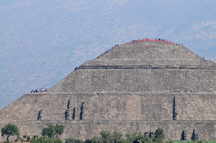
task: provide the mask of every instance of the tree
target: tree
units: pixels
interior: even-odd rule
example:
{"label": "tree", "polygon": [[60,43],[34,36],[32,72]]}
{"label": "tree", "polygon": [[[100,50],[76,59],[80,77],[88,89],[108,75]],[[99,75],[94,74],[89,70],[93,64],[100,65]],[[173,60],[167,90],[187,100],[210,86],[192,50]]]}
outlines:
{"label": "tree", "polygon": [[156,139],[158,139],[163,140],[165,137],[163,129],[160,128],[156,129],[156,130],[154,134]]}
{"label": "tree", "polygon": [[6,126],[1,129],[1,135],[3,136],[7,136],[7,142],[9,142],[9,137],[12,136],[17,136],[18,138],[19,134],[19,131],[16,125],[12,124],[7,124]]}
{"label": "tree", "polygon": [[68,138],[70,139],[66,139],[65,142],[66,143],[83,143],[83,141],[78,139]]}
{"label": "tree", "polygon": [[33,138],[31,141],[31,143],[61,143],[63,142],[59,139],[53,138],[44,137],[40,137],[38,138]]}
{"label": "tree", "polygon": [[122,134],[115,131],[115,132],[112,133],[111,138],[113,143],[121,143],[122,139]]}
{"label": "tree", "polygon": [[46,136],[50,138],[56,137],[62,134],[63,134],[64,130],[64,126],[62,125],[58,125],[56,124],[55,126],[51,125],[48,125],[48,127],[43,129],[42,132],[42,136]]}
{"label": "tree", "polygon": [[54,131],[54,129],[52,125],[50,125],[46,128],[43,128],[42,132],[42,136],[46,136],[50,138],[53,138],[55,134]]}
{"label": "tree", "polygon": [[156,130],[154,134],[154,140],[158,142],[163,142],[163,141],[165,137],[163,129],[159,128],[157,129]]}
{"label": "tree", "polygon": [[109,143],[111,138],[111,133],[107,131],[101,131],[100,133],[101,137],[101,141],[104,143]]}
{"label": "tree", "polygon": [[61,125],[56,124],[55,128],[55,132],[57,136],[59,136],[63,134],[64,130],[64,127],[65,126]]}
{"label": "tree", "polygon": [[139,143],[146,140],[147,138],[151,139],[149,137],[145,137],[143,134],[139,133],[135,133],[131,134],[126,134],[125,138],[126,136],[126,140],[124,142],[126,141],[128,143],[138,143],[139,141]]}

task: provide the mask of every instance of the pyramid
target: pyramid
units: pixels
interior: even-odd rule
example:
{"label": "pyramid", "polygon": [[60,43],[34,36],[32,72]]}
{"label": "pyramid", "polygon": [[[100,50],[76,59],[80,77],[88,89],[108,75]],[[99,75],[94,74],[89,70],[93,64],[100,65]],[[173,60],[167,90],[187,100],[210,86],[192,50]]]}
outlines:
{"label": "pyramid", "polygon": [[102,130],[115,131],[126,133],[131,133],[135,132],[148,133],[159,128],[164,129],[166,138],[176,140],[180,139],[182,131],[186,131],[188,137],[190,137],[195,129],[201,139],[211,140],[216,139],[216,97],[215,93],[216,89],[216,65],[213,61],[206,60],[197,55],[182,45],[176,44],[169,41],[150,39],[144,39],[142,40],[135,40],[128,43],[117,45],[94,59],[86,62],[78,67],[66,77],[45,92],[32,93],[26,94],[16,101],[8,106],[0,110],[0,128],[9,123],[14,123],[21,129],[21,135],[27,135],[31,136],[40,135],[41,129],[49,124],[61,124],[65,126],[65,131],[62,138],[73,137],[78,137],[82,139],[87,139],[99,134]]}

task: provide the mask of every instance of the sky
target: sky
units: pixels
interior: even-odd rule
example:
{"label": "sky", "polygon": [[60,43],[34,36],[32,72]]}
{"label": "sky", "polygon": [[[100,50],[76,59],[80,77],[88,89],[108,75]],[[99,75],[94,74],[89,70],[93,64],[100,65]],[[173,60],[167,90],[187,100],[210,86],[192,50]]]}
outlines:
{"label": "sky", "polygon": [[71,72],[78,66],[87,60],[93,59],[116,44],[127,42],[133,40],[147,38],[160,38],[169,40],[184,45],[204,58],[215,60],[216,46],[216,8],[215,10],[216,1],[212,0],[93,0],[4,0],[0,0],[0,108],[4,107],[11,103],[24,94],[35,88],[48,88],[52,86]]}

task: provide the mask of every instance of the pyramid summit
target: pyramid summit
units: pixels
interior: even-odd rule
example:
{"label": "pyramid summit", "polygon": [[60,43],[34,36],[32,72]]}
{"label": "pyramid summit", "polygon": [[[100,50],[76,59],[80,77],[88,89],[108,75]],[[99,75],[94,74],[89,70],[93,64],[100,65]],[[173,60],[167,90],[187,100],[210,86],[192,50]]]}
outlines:
{"label": "pyramid summit", "polygon": [[146,39],[142,40],[135,40],[131,42],[124,44],[114,46],[112,49],[107,51],[103,54],[95,59],[84,64],[83,66],[98,65],[200,65],[203,61],[204,63],[203,59],[198,56],[188,49],[183,46],[167,41],[163,40],[157,40]]}
{"label": "pyramid summit", "polygon": [[31,136],[40,135],[42,128],[51,123],[64,125],[66,129],[63,135],[63,139],[71,136],[86,139],[98,135],[101,130],[117,131],[124,133],[139,132],[144,133],[153,131],[159,128],[164,129],[167,138],[176,140],[180,139],[182,132],[185,130],[190,137],[195,129],[200,138],[210,140],[216,139],[216,66],[214,62],[202,58],[183,46],[169,41],[158,39],[145,39],[141,40],[136,40],[123,44],[117,45],[94,59],[86,62],[78,67],[70,74],[47,91],[26,94],[16,101],[8,106],[0,110],[0,128],[9,123],[15,123],[21,130],[21,135],[27,135]]}

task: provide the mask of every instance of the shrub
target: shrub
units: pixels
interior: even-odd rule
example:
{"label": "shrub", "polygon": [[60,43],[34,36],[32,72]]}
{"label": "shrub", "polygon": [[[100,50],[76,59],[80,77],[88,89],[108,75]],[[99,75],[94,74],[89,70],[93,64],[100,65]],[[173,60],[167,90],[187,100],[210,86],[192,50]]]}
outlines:
{"label": "shrub", "polygon": [[121,143],[123,139],[122,138],[122,134],[117,132],[113,132],[111,135],[111,137],[112,143]]}
{"label": "shrub", "polygon": [[111,133],[107,131],[103,131],[100,133],[101,139],[100,137],[98,141],[104,143],[110,143],[111,141]]}
{"label": "shrub", "polygon": [[165,137],[163,129],[159,128],[155,131],[154,136],[154,141],[159,142],[164,142],[162,141],[166,138]]}
{"label": "shrub", "polygon": [[126,142],[131,143],[151,143],[152,139],[148,137],[147,137],[144,135],[140,133],[135,133],[131,134],[126,134],[126,140],[125,138]]}
{"label": "shrub", "polygon": [[83,143],[83,141],[78,139],[68,138],[70,139],[66,139],[65,142],[66,143]]}
{"label": "shrub", "polygon": [[117,132],[109,133],[111,132],[106,131],[102,131],[101,133],[100,131],[100,136],[94,137],[91,139],[85,141],[84,143],[124,143],[122,142],[126,143],[124,139],[122,138],[122,134],[121,134]]}
{"label": "shrub", "polygon": [[42,132],[42,136],[48,136],[46,137],[53,138],[55,135],[55,131],[53,127],[54,126],[49,125],[48,127],[43,129]]}
{"label": "shrub", "polygon": [[19,134],[19,131],[16,125],[12,124],[7,124],[6,126],[1,129],[1,135],[3,136],[7,136],[7,142],[9,142],[9,137],[12,136],[17,136],[18,138]]}
{"label": "shrub", "polygon": [[57,136],[59,136],[63,134],[64,130],[64,126],[62,125],[58,125],[58,123],[55,127],[55,132]]}
{"label": "shrub", "polygon": [[103,139],[107,139],[111,137],[111,133],[107,131],[102,131],[101,130],[100,135],[102,138]]}
{"label": "shrub", "polygon": [[31,141],[31,143],[63,143],[60,139],[54,138],[44,137],[41,137],[37,138],[33,138]]}
{"label": "shrub", "polygon": [[64,126],[60,125],[54,125],[56,126],[50,125],[48,125],[48,127],[43,129],[42,132],[42,136],[46,136],[50,138],[57,137],[63,133],[64,131]]}

